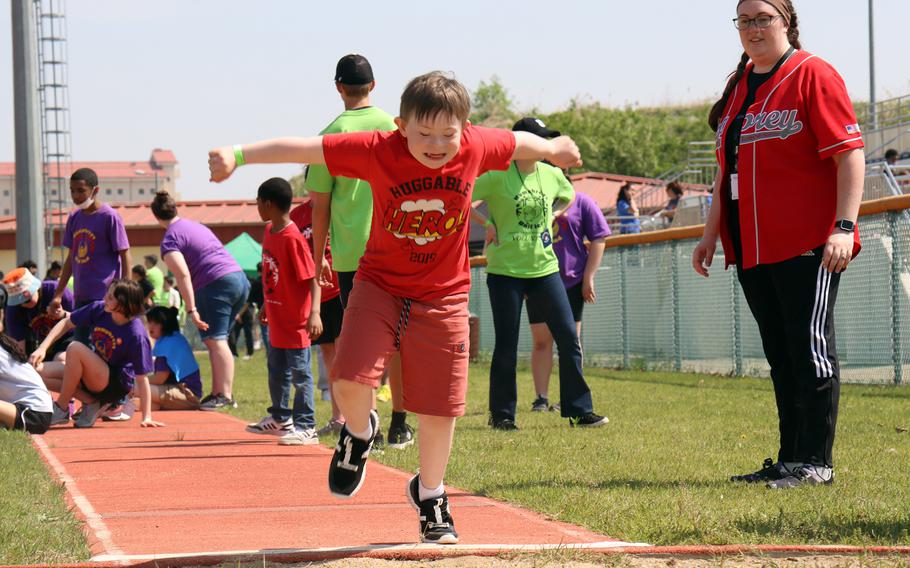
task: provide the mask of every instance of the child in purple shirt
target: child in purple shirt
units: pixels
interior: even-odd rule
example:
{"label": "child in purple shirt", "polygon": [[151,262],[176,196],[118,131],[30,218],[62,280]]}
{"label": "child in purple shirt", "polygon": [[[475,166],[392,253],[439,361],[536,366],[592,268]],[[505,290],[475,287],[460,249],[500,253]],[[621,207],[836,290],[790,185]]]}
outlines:
{"label": "child in purple shirt", "polygon": [[[23,352],[30,353],[41,343],[60,318],[51,315],[46,311],[55,294],[58,283],[54,281],[41,281],[25,268],[17,268],[6,275],[2,283],[8,294],[7,307],[5,311],[5,331]],[[65,360],[65,352],[72,339],[72,333],[67,333],[51,346],[47,354],[48,359],[61,361]],[[62,308],[69,313],[74,309],[73,293],[66,289],[62,296]]]}
{"label": "child in purple shirt", "polygon": [[[594,303],[596,299],[594,279],[601,262],[605,246],[605,239],[611,232],[601,211],[591,196],[576,191],[575,200],[563,214],[554,220],[552,231],[553,248],[559,263],[559,271],[568,296],[578,335],[580,338],[583,307],[585,303]],[[537,394],[532,410],[543,411],[548,409],[548,387],[553,364],[553,338],[542,315],[528,302],[527,309],[533,339],[532,358],[532,373]]]}
{"label": "child in purple shirt", "polygon": [[[72,200],[77,207],[69,216],[63,237],[63,245],[69,249],[68,254],[63,266],[55,293],[48,307],[48,313],[59,318],[63,316],[62,299],[71,275],[73,279],[75,304],[77,308],[92,302],[102,300],[112,281],[116,278],[129,278],[131,260],[127,235],[121,217],[108,205],[101,203],[98,197],[100,193],[97,174],[89,168],[80,168],[73,173],[70,179],[70,188]],[[77,326],[74,336],[77,341],[88,344],[89,329]]]}
{"label": "child in purple shirt", "polygon": [[[93,302],[76,310],[58,323],[28,360],[41,374],[49,388],[59,393],[53,412],[52,425],[69,423],[68,403],[74,396],[83,402],[82,413],[75,423],[75,427],[91,427],[102,412],[131,393],[135,386],[138,393],[143,416],[141,427],[164,426],[152,420],[150,389],[147,375],[153,370],[149,337],[140,317],[143,312],[143,294],[138,284],[130,280],[113,280],[103,301]],[[79,325],[90,329],[90,347],[75,341],[67,348],[66,365],[55,362],[44,362],[48,347],[62,335]]]}

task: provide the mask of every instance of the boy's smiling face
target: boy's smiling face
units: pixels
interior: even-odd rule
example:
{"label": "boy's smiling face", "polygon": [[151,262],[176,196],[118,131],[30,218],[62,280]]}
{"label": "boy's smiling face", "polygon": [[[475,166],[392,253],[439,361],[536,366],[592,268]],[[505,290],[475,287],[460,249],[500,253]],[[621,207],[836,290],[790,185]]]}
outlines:
{"label": "boy's smiling face", "polygon": [[432,117],[426,117],[418,119],[413,117],[406,119],[399,117],[395,121],[402,135],[406,138],[409,151],[418,162],[431,169],[439,169],[456,156],[459,150],[464,123],[456,117],[443,113],[439,113]]}

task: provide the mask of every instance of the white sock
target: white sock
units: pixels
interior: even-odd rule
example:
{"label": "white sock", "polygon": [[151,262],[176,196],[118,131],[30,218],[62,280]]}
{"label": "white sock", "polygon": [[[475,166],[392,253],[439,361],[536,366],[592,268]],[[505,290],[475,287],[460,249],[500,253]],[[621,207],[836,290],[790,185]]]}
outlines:
{"label": "white sock", "polygon": [[373,432],[372,423],[368,421],[368,425],[366,430],[362,432],[355,432],[349,429],[348,431],[351,436],[355,438],[359,439],[363,441],[368,441],[373,437]]}
{"label": "white sock", "polygon": [[444,492],[444,485],[442,484],[435,488],[427,488],[423,485],[422,480],[419,479],[418,488],[418,492],[420,501],[424,501],[442,496]]}

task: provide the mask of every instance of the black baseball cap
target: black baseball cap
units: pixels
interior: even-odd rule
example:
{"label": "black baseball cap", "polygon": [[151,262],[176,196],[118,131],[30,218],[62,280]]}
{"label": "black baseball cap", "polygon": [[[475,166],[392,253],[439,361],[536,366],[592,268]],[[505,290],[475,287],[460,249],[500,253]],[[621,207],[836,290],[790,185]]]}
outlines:
{"label": "black baseball cap", "polygon": [[357,54],[350,54],[341,58],[337,63],[335,75],[335,82],[347,85],[363,85],[371,83],[374,80],[373,73],[370,63],[364,56]]}
{"label": "black baseball cap", "polygon": [[554,138],[562,135],[560,132],[547,127],[543,121],[537,118],[529,117],[525,117],[516,122],[511,131],[522,131],[531,133],[544,138]]}

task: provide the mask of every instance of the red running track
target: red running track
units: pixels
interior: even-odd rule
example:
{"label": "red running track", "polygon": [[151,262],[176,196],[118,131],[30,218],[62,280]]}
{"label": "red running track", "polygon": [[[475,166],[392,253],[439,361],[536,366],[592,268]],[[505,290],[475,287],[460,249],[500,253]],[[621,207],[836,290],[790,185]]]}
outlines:
{"label": "red running track", "polygon": [[[418,517],[405,498],[405,485],[411,474],[370,462],[364,487],[353,500],[340,501],[329,494],[326,479],[331,450],[323,446],[290,447],[278,446],[275,438],[246,433],[240,420],[217,412],[166,412],[159,415],[168,425],[161,429],[140,429],[136,420],[125,423],[100,423],[87,431],[61,426],[33,439],[55,476],[66,483],[67,494],[84,522],[94,561],[131,563],[168,557],[225,558],[240,555],[300,555],[326,558],[359,554],[434,556],[440,546],[415,544],[418,538]],[[631,546],[578,527],[549,520],[537,514],[449,487],[453,514],[462,540],[451,552],[488,552],[572,546],[596,550]]]}

